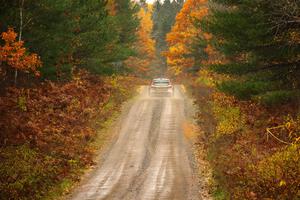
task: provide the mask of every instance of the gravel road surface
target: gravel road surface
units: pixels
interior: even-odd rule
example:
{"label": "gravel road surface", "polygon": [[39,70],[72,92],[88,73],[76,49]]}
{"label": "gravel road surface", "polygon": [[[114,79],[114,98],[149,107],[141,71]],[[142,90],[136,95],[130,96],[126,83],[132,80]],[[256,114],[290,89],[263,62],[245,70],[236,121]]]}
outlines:
{"label": "gravel road surface", "polygon": [[189,112],[188,99],[180,86],[175,86],[175,93],[173,97],[159,96],[149,96],[147,86],[141,87],[140,95],[135,99],[127,113],[123,113],[124,116],[119,125],[119,132],[114,142],[106,153],[102,162],[95,168],[91,174],[71,196],[71,200],[179,200],[194,200],[198,199],[198,192],[197,179],[194,171],[191,145],[184,136],[182,126],[186,119]]}

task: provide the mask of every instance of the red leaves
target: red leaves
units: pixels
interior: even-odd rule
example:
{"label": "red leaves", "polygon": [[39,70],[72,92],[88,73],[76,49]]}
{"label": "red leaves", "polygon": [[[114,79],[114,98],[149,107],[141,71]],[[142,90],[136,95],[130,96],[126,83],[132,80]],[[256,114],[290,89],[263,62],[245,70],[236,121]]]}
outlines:
{"label": "red leaves", "polygon": [[[1,117],[0,120],[0,127],[3,133],[0,138],[2,145],[5,140],[6,145],[21,144],[29,142],[33,146],[45,152],[50,151],[57,153],[65,157],[71,157],[82,154],[82,151],[86,151],[84,144],[88,142],[94,135],[95,131],[90,128],[90,123],[101,111],[101,105],[108,101],[110,89],[99,79],[96,81],[91,82],[86,79],[81,79],[82,84],[79,86],[75,80],[66,84],[46,83],[41,87],[34,89],[23,89],[9,88],[5,96],[1,97],[0,106]],[[20,97],[23,99],[21,103],[19,101]],[[61,151],[66,148],[68,151]]]}

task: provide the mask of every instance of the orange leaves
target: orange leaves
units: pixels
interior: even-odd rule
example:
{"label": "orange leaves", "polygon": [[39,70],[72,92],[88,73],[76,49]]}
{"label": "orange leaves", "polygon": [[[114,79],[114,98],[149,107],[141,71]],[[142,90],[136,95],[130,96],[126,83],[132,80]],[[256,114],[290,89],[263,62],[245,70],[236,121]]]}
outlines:
{"label": "orange leaves", "polygon": [[196,19],[199,20],[200,20],[207,15],[208,15],[208,8],[206,7],[202,7],[198,10],[194,11],[192,11],[190,15],[191,17]]}
{"label": "orange leaves", "polygon": [[114,0],[108,0],[107,5],[107,9],[109,13],[111,16],[115,16],[117,13],[117,11],[116,6]]}
{"label": "orange leaves", "polygon": [[[164,54],[167,58],[167,62],[169,66],[170,71],[173,71],[174,74],[179,75],[181,74],[184,68],[191,68],[194,64],[194,60],[191,55],[191,51],[192,47],[191,46],[195,39],[202,31],[194,26],[195,19],[200,20],[208,14],[208,9],[206,5],[207,0],[187,0],[184,4],[182,10],[177,14],[176,21],[171,31],[167,36],[166,40],[168,44],[169,48]],[[205,34],[206,38],[209,38],[210,34]]]}
{"label": "orange leaves", "polygon": [[211,45],[207,45],[207,47],[203,50],[209,55],[215,54],[213,53],[215,52],[212,46]]}
{"label": "orange leaves", "polygon": [[[197,22],[203,20],[205,16],[209,15],[209,9],[207,5],[207,0],[187,0],[184,4],[182,10],[177,14],[176,21],[171,31],[167,36],[166,40],[168,44],[169,48],[163,55],[167,57],[167,61],[170,71],[175,74],[179,75],[183,72],[185,68],[190,68],[194,66],[197,58],[199,63],[204,66],[216,63],[224,62],[224,58],[218,54],[218,52],[208,43],[212,40],[213,36],[211,33],[204,32],[199,25],[195,25],[195,21]],[[171,69],[176,69],[176,74],[174,70]],[[193,49],[195,50],[193,53]],[[180,70],[178,69],[183,68]]]}
{"label": "orange leaves", "polygon": [[153,24],[151,17],[151,12],[147,11],[143,10],[145,9],[140,9],[138,16],[139,17],[141,21],[140,23],[140,27],[137,33],[138,37],[138,42],[137,47],[139,51],[139,53],[148,55],[148,56],[152,57],[154,56],[155,46],[154,48],[155,43],[151,36]]}
{"label": "orange leaves", "polygon": [[[6,91],[1,94],[0,103],[0,144],[1,142],[0,155],[1,159],[0,166],[1,170],[0,177],[1,197],[14,197],[14,199],[34,199],[41,194],[44,195],[49,186],[53,186],[65,179],[77,179],[78,167],[82,167],[93,163],[93,152],[100,147],[98,142],[96,146],[90,141],[94,141],[96,136],[96,130],[104,126],[108,119],[110,119],[113,113],[120,109],[122,103],[135,91],[135,87],[138,80],[131,77],[107,77],[103,80],[98,76],[94,76],[84,71],[74,72],[74,79],[66,83],[62,83],[46,81],[32,88],[25,89],[13,87],[8,87]],[[36,152],[36,158],[32,159],[29,153],[32,151]],[[101,140],[105,140],[108,136],[101,132]],[[27,188],[34,188],[31,193],[27,194]],[[33,181],[32,177],[36,180],[44,180],[42,181]],[[17,179],[16,174],[20,174]],[[11,195],[13,190],[14,196]]]}
{"label": "orange leaves", "polygon": [[138,14],[138,16],[140,19],[140,26],[137,32],[137,40],[135,44],[134,44],[137,55],[136,57],[131,57],[126,60],[125,63],[129,68],[133,69],[140,75],[145,75],[150,69],[150,65],[153,60],[155,56],[155,43],[151,36],[152,32],[153,24],[151,17],[152,14],[150,5],[147,10],[141,8]]}
{"label": "orange leaves", "polygon": [[10,29],[6,32],[1,33],[1,37],[4,41],[4,45],[0,47],[0,61],[1,65],[7,65],[11,67],[12,68],[26,72],[32,72],[37,76],[39,76],[38,68],[42,66],[42,62],[40,60],[39,56],[36,54],[32,54],[28,53],[26,49],[23,45],[24,45],[24,41],[16,41],[17,35],[14,31],[13,29],[9,28]]}
{"label": "orange leaves", "polygon": [[202,34],[204,38],[204,39],[208,41],[212,39],[213,35],[212,37],[212,34],[208,33],[204,33]]}
{"label": "orange leaves", "polygon": [[12,43],[16,41],[17,34],[15,33],[13,29],[10,28],[7,32],[3,32],[1,36],[4,41],[8,43]]}

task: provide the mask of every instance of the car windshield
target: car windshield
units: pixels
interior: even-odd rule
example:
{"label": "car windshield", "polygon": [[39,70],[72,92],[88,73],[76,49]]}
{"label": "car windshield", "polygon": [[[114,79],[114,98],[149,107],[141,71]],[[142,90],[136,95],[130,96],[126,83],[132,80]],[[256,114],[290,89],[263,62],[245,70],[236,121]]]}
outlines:
{"label": "car windshield", "polygon": [[168,80],[163,80],[165,79],[161,80],[153,80],[153,85],[161,85],[166,86],[170,84],[170,81]]}

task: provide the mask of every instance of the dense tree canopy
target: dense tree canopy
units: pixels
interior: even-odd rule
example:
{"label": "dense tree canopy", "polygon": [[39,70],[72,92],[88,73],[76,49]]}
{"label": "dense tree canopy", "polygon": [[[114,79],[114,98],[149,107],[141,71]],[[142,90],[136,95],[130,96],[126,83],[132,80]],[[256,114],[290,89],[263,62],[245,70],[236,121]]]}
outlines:
{"label": "dense tree canopy", "polygon": [[[170,33],[167,34],[166,40],[168,44],[168,50],[164,54],[167,58],[167,63],[170,71],[171,71],[176,75],[178,75],[189,70],[196,65],[195,55],[196,53],[193,48],[195,45],[197,36],[203,36],[210,37],[209,34],[203,33],[200,27],[195,27],[195,21],[203,19],[208,13],[208,9],[206,5],[207,2],[204,0],[187,0],[181,10],[176,17],[176,21]],[[196,48],[200,49],[199,47]]]}
{"label": "dense tree canopy", "polygon": [[19,34],[21,38],[30,49],[40,55],[44,65],[42,69],[42,74],[44,78],[52,78],[56,77],[60,79],[66,78],[71,74],[71,69],[78,68],[85,68],[94,72],[105,74],[106,73],[112,73],[116,70],[120,71],[125,70],[122,62],[134,53],[132,45],[136,38],[135,33],[139,23],[137,16],[138,6],[130,0],[116,0],[112,1],[94,0],[81,1],[59,0],[52,1],[48,0],[36,1],[27,0],[17,1],[18,0],[9,1],[1,0],[0,4],[1,10],[1,32],[6,31],[8,27],[14,28]]}
{"label": "dense tree canopy", "polygon": [[152,38],[152,35],[153,23],[151,18],[152,14],[152,6],[146,4],[142,4],[140,11],[138,12],[138,16],[140,20],[140,25],[137,32],[137,39],[133,46],[134,49],[136,53],[135,56],[128,57],[130,58],[126,60],[126,65],[129,67],[130,71],[137,75],[137,76],[142,77],[149,76],[150,74],[149,73],[153,71],[153,62],[155,59],[155,42]]}
{"label": "dense tree canopy", "polygon": [[0,0],[0,142],[0,199],[16,199],[20,200],[33,199],[56,199],[70,188],[72,184],[79,180],[83,169],[93,164],[93,155],[96,150],[102,148],[101,143],[93,144],[98,138],[108,139],[98,131],[107,125],[120,109],[123,102],[133,96],[136,91],[136,85],[142,81],[136,76],[145,76],[154,57],[154,41],[151,36],[152,30],[151,8],[146,3],[128,0]]}
{"label": "dense tree canopy", "polygon": [[153,14],[152,16],[154,25],[153,28],[153,36],[156,42],[156,51],[158,57],[161,58],[162,71],[164,71],[166,67],[166,62],[165,58],[161,57],[161,53],[167,49],[167,45],[165,40],[166,38],[167,33],[169,33],[175,21],[176,14],[179,12],[182,7],[184,1],[182,0],[176,0],[172,1],[168,0],[161,2],[158,0],[154,2],[153,7]]}
{"label": "dense tree canopy", "polygon": [[217,175],[214,177],[217,184],[214,193],[216,199],[299,199],[300,170],[299,166],[300,116],[300,78],[300,1],[276,0],[213,0],[209,1],[201,0],[186,0],[176,19],[175,24],[167,35],[168,50],[163,54],[167,57],[168,68],[172,75],[179,77],[190,85],[192,93],[199,98],[195,101],[200,106],[198,117],[201,128],[205,133],[208,141],[210,161]]}
{"label": "dense tree canopy", "polygon": [[207,66],[218,73],[231,75],[231,80],[219,84],[219,89],[234,95],[242,99],[250,99],[267,102],[286,102],[297,100],[297,94],[300,88],[299,75],[300,29],[299,17],[300,5],[296,0],[292,2],[283,0],[274,2],[268,1],[237,1],[217,0],[210,2],[199,0],[187,0],[184,5],[183,8],[177,16],[175,24],[167,37],[169,50],[164,54],[167,58],[169,70],[178,75],[185,71],[194,71],[202,67]]}
{"label": "dense tree canopy", "polygon": [[232,74],[238,77],[236,80],[222,83],[219,88],[243,99],[252,98],[270,100],[274,98],[280,98],[284,100],[290,100],[297,95],[293,92],[300,88],[299,75],[300,77],[300,20],[299,22],[300,5],[300,1],[288,1],[284,0],[272,1],[240,1],[216,0],[211,6],[212,13],[201,25],[214,35],[214,39],[212,42],[215,48],[225,56],[227,61],[223,64],[213,66],[214,70],[220,73]]}

